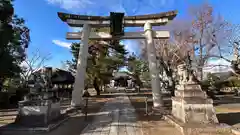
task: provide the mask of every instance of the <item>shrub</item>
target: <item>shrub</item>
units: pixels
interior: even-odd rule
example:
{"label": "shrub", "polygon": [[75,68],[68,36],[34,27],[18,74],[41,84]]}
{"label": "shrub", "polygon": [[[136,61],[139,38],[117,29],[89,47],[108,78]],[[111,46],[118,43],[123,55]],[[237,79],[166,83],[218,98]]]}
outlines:
{"label": "shrub", "polygon": [[220,78],[217,76],[213,74],[209,73],[207,76],[207,79],[210,85],[214,86],[218,83],[220,82]]}
{"label": "shrub", "polygon": [[215,82],[215,86],[219,87],[217,88],[231,87],[240,87],[240,80],[236,78],[234,79],[232,79],[224,81],[220,81],[216,83]]}
{"label": "shrub", "polygon": [[209,81],[207,80],[205,80],[201,82],[201,86],[203,90],[206,90],[211,86]]}
{"label": "shrub", "polygon": [[228,87],[240,87],[240,80],[238,79],[232,79],[234,80],[229,80],[227,84],[228,84]]}
{"label": "shrub", "polygon": [[7,92],[0,92],[0,108],[7,108],[9,104],[9,93]]}

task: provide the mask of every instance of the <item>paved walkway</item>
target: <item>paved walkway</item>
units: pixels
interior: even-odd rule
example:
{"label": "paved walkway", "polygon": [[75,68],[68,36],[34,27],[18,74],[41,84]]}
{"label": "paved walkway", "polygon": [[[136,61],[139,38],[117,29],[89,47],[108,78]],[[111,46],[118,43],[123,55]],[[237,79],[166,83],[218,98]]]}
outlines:
{"label": "paved walkway", "polygon": [[81,135],[142,135],[142,130],[141,126],[137,123],[137,117],[135,113],[135,109],[132,106],[128,97],[124,93],[123,95],[118,97],[114,98],[106,103],[95,118],[93,122],[86,127],[81,133]]}
{"label": "paved walkway", "polygon": [[[18,135],[72,135],[143,135],[142,133],[142,129],[141,125],[137,123],[137,116],[136,116],[134,107],[132,106],[130,101],[127,95],[127,93],[113,93],[119,95],[120,95],[107,101],[105,104],[98,113],[90,114],[88,115],[94,115],[93,122],[89,123],[82,131],[79,123],[84,117],[82,113],[72,117],[66,122],[56,129],[53,130],[53,131],[41,134],[34,133],[18,132]],[[6,135],[14,135],[16,134],[8,133],[3,134]]]}

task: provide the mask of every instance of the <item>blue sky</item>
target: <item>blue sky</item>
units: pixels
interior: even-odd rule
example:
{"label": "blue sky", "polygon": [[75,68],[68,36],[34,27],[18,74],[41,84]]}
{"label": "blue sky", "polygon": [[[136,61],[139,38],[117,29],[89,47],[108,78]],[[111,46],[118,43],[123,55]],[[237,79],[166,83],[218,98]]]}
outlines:
{"label": "blue sky", "polygon": [[[60,67],[62,61],[69,60],[72,58],[71,54],[68,47],[73,42],[65,39],[66,32],[73,31],[77,30],[74,28],[70,28],[57,17],[57,12],[63,12],[80,14],[97,15],[108,15],[112,11],[119,12],[123,12],[127,15],[149,14],[172,10],[178,10],[179,13],[177,17],[178,18],[184,17],[187,13],[187,7],[191,4],[195,4],[200,3],[205,1],[203,0],[15,0],[14,4],[15,8],[15,13],[26,20],[26,25],[30,28],[31,32],[31,43],[28,50],[29,56],[34,50],[39,49],[43,55],[46,54],[51,53],[51,58],[46,64],[50,66],[56,67]],[[209,3],[212,4],[216,13],[220,13],[227,21],[234,23],[240,23],[240,16],[239,18],[240,8],[239,10],[240,0],[209,0]],[[126,40],[122,42],[126,45],[129,52],[134,52],[139,53],[139,49],[138,42],[134,40]],[[125,30],[128,31],[129,29]]]}

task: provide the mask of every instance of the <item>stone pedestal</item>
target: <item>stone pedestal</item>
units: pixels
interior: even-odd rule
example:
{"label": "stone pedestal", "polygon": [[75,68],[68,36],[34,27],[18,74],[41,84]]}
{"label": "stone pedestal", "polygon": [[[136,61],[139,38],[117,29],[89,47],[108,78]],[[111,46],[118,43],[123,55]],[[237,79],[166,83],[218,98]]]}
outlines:
{"label": "stone pedestal", "polygon": [[175,97],[172,97],[172,115],[177,119],[183,122],[184,123],[191,123],[208,124],[213,123],[211,124],[218,123],[218,121],[213,107],[213,103],[212,99],[208,99],[206,94],[203,90],[202,92],[200,85],[192,83],[187,83],[179,85],[178,85],[176,90],[175,91]]}
{"label": "stone pedestal", "polygon": [[59,98],[55,95],[57,95],[56,91],[54,91],[50,89],[46,89],[40,93],[31,93],[26,96],[24,101],[20,101],[19,104],[19,108],[17,117],[15,121],[15,123],[16,123],[22,126],[31,127],[44,127],[46,126],[54,120],[58,119],[61,115],[60,111],[61,111]]}
{"label": "stone pedestal", "polygon": [[54,102],[51,100],[44,100],[40,101],[20,101],[19,104],[19,108],[18,115],[15,122],[23,126],[30,127],[43,127],[47,125],[53,121],[60,117],[61,113],[60,112],[60,102],[58,101]]}

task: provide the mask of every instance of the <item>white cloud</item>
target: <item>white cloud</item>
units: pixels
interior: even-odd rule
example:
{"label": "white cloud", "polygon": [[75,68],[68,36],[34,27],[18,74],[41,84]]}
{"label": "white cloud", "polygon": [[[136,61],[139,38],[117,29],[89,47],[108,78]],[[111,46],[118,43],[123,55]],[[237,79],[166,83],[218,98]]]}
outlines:
{"label": "white cloud", "polygon": [[172,6],[175,0],[44,0],[47,2],[52,5],[55,5],[60,7],[71,12],[85,14],[104,15],[108,15],[110,11],[111,12],[125,12],[125,14],[129,15],[133,15],[137,13],[142,13],[151,12],[156,10],[154,9],[159,9],[159,8]]}
{"label": "white cloud", "polygon": [[125,49],[130,53],[134,53],[137,54],[140,50],[140,48],[137,40],[122,40],[120,43],[124,45]]}
{"label": "white cloud", "polygon": [[78,32],[82,31],[82,27],[69,27],[69,31],[72,32]]}
{"label": "white cloud", "polygon": [[154,8],[166,6],[172,6],[174,4],[175,0],[148,0],[149,5]]}
{"label": "white cloud", "polygon": [[67,10],[75,9],[78,8],[78,9],[80,8],[84,8],[89,5],[94,3],[90,1],[92,0],[45,0],[50,4],[59,5],[61,7]]}
{"label": "white cloud", "polygon": [[52,40],[53,43],[59,46],[67,48],[70,48],[71,44],[71,43],[66,42],[58,40]]}

